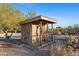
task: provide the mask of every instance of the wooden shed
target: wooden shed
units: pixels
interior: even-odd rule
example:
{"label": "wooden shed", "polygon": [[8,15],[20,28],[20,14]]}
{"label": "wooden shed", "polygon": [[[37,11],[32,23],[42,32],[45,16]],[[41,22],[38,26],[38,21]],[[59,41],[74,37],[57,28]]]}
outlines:
{"label": "wooden shed", "polygon": [[24,21],[20,23],[21,27],[21,34],[22,38],[21,36],[23,42],[24,42],[30,45],[42,45],[43,43],[48,41],[48,24],[51,24],[52,29],[53,28],[53,24],[57,22],[53,19],[49,18],[45,16],[38,16],[33,18],[32,18]]}

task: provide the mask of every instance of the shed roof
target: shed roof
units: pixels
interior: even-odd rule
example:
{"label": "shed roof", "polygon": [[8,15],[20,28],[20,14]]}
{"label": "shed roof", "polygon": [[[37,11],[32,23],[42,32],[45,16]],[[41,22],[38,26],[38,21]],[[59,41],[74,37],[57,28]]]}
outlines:
{"label": "shed roof", "polygon": [[45,16],[36,16],[38,17],[31,18],[27,20],[21,22],[20,24],[23,24],[32,22],[36,21],[41,20],[53,23],[56,23],[56,20],[52,18],[49,18]]}

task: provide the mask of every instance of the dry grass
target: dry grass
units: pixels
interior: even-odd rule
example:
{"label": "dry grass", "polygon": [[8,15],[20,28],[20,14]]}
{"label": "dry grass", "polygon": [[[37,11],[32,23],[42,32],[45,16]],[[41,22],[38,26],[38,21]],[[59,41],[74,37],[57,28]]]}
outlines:
{"label": "dry grass", "polygon": [[78,56],[79,54],[79,50],[77,49],[73,49],[72,47],[68,47],[65,45],[58,44],[54,44],[53,48],[54,49],[50,50],[50,55],[53,56]]}
{"label": "dry grass", "polygon": [[[79,49],[76,49],[66,44],[69,44],[74,45],[75,44],[78,43],[78,39],[75,38],[77,37],[72,36],[71,35],[68,39],[67,43],[65,44],[61,44],[57,42],[58,43],[53,44],[53,49],[50,50],[50,55],[61,56],[79,56]],[[73,43],[74,43],[74,44],[73,44]]]}

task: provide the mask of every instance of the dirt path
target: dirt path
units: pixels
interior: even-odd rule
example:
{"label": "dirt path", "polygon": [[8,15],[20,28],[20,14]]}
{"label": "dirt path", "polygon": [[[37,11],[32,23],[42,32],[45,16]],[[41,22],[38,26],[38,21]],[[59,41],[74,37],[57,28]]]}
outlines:
{"label": "dirt path", "polygon": [[[18,45],[14,44],[8,45],[8,43],[6,42],[0,42],[0,56],[33,56],[34,54],[34,52],[26,48],[22,47],[21,47]],[[1,45],[2,45],[2,46],[1,47]]]}
{"label": "dirt path", "polygon": [[0,56],[30,56],[35,55],[33,53],[27,50],[23,50],[16,48],[0,48]]}

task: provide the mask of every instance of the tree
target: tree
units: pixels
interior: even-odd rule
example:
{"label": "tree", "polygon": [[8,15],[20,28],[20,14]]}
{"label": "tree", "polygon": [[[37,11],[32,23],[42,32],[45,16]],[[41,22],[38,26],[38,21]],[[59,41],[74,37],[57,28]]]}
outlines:
{"label": "tree", "polygon": [[74,32],[75,35],[79,35],[79,24],[74,24],[73,28]]}
{"label": "tree", "polygon": [[56,30],[59,32],[57,33],[61,35],[63,31],[63,28],[59,26],[55,28],[57,29]]}
{"label": "tree", "polygon": [[28,13],[27,17],[26,15],[27,19],[32,18],[36,16],[37,16],[36,12],[32,11],[34,10],[29,10]]}
{"label": "tree", "polygon": [[21,28],[19,24],[21,22],[25,20],[26,20],[26,18],[22,12],[20,11],[22,10],[17,9],[15,12],[16,17],[15,15],[16,18],[16,22],[17,28],[16,28],[18,32],[19,30],[20,32]]}
{"label": "tree", "polygon": [[63,35],[67,35],[68,33],[68,32],[67,28],[58,26],[57,28],[56,26],[56,30],[55,28],[53,33],[59,35],[57,34]]}
{"label": "tree", "polygon": [[[19,26],[18,22],[19,23],[21,21],[25,20],[25,18],[21,11],[20,10],[15,8],[13,4],[0,4],[0,30],[2,30],[5,34],[6,38],[10,38],[15,31],[16,30],[18,30]],[[8,33],[11,33],[11,35],[8,35]]]}

